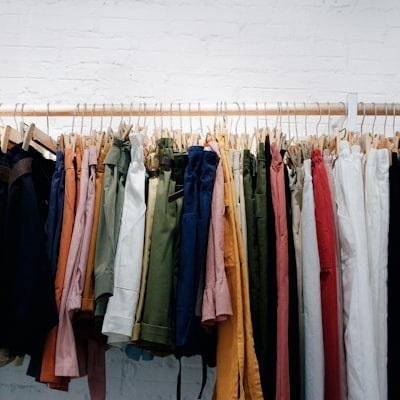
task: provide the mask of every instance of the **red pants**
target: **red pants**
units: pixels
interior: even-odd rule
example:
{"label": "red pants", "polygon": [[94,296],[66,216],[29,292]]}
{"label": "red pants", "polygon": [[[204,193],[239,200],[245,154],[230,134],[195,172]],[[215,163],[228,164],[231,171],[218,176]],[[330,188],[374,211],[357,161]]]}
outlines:
{"label": "red pants", "polygon": [[315,212],[318,246],[320,262],[320,270],[321,304],[324,348],[325,366],[325,400],[340,400],[340,373],[339,350],[338,315],[338,303],[336,269],[336,251],[335,232],[330,191],[327,174],[322,159],[321,153],[318,149],[312,151],[312,175],[314,187]]}

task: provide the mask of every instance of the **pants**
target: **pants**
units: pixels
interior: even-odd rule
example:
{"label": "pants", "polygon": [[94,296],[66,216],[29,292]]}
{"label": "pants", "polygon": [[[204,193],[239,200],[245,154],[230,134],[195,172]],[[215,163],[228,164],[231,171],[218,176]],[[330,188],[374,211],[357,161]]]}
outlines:
{"label": "pants", "polygon": [[339,351],[340,373],[341,397],[342,400],[347,400],[347,386],[346,365],[344,343],[343,313],[343,299],[342,274],[340,264],[340,255],[339,238],[338,221],[336,200],[336,196],[332,166],[333,162],[333,158],[330,154],[330,151],[326,149],[323,157],[325,169],[327,173],[332,205],[333,217],[335,228],[336,250],[336,261],[337,269],[336,267],[337,285],[338,293],[337,297],[338,301],[338,319],[339,341]]}
{"label": "pants", "polygon": [[353,153],[347,141],[342,141],[339,148],[340,156],[336,162],[334,172],[338,211],[338,217],[340,236],[341,257],[343,289],[345,338],[347,369],[348,394],[350,399],[379,399],[378,375],[376,361],[376,352],[374,340],[374,331],[369,273],[364,203],[364,192],[361,165],[361,154],[358,146],[353,146]]}
{"label": "pants", "polygon": [[[54,161],[45,160],[39,152],[30,147],[26,152],[21,149],[20,145],[16,145],[8,153],[10,165],[7,202],[4,217],[4,235],[1,239],[4,245],[4,256],[1,262],[0,297],[0,309],[2,317],[2,328],[0,332],[0,348],[6,348],[10,350],[10,356],[27,354],[31,355],[31,360],[37,364],[41,357],[48,332],[57,322],[57,310],[54,298],[54,282],[46,253],[44,225],[48,209],[52,176],[54,172]],[[36,369],[31,375],[36,376]]]}
{"label": "pants", "polygon": [[[114,282],[114,294],[109,300],[102,328],[102,333],[108,336],[108,343],[122,343],[128,341],[131,336],[139,293],[142,262],[146,207],[145,202],[145,169],[143,161],[143,134],[131,134],[129,138],[131,142],[131,161],[128,169],[121,225],[115,259]],[[134,244],[130,241],[135,238]]]}
{"label": "pants", "polygon": [[[75,169],[72,154],[72,150],[66,147],[64,156],[65,170],[65,189],[63,213],[63,225],[61,235],[58,262],[55,280],[55,299],[58,312],[59,312],[69,250],[72,234],[75,217],[75,205],[77,193],[76,188],[76,184]],[[42,366],[40,379],[42,382],[49,383],[50,387],[57,388],[57,389],[67,391],[68,389],[69,378],[59,377],[55,376],[55,361],[56,341],[58,329],[58,325],[53,327],[46,339],[46,343],[42,361]]]}
{"label": "pants", "polygon": [[201,275],[205,273],[206,256],[211,209],[212,194],[218,157],[214,151],[205,151],[202,146],[190,146],[188,152],[188,164],[185,171],[181,250],[176,295],[176,345],[185,352],[195,354],[202,349],[197,348],[196,342],[202,342],[196,337],[204,332],[200,325],[201,319],[195,316],[195,311]]}
{"label": "pants", "polygon": [[272,143],[271,148],[272,157],[271,172],[271,184],[273,205],[275,216],[276,247],[277,265],[276,263],[277,275],[278,305],[277,314],[277,341],[276,386],[276,400],[290,399],[289,353],[288,333],[289,321],[289,280],[288,237],[287,224],[284,173],[282,158],[277,147],[276,143]]}
{"label": "pants", "polygon": [[313,150],[312,155],[313,166],[312,169],[314,189],[315,214],[321,272],[320,278],[321,292],[321,305],[324,341],[325,375],[325,398],[330,399],[340,399],[340,378],[338,324],[337,297],[336,260],[336,246],[332,205],[327,174],[323,164],[320,150]]}
{"label": "pants", "polygon": [[265,141],[265,148],[266,169],[267,189],[267,222],[267,242],[268,252],[267,256],[268,260],[267,267],[267,324],[268,328],[267,339],[267,352],[268,356],[267,361],[268,378],[266,383],[267,387],[267,395],[263,394],[268,399],[275,399],[276,391],[276,375],[277,353],[277,310],[278,306],[277,281],[277,271],[275,222],[275,218],[271,186],[271,172],[272,158],[271,147],[268,141]]}
{"label": "pants", "polygon": [[263,399],[257,359],[255,354],[250,312],[250,305],[248,287],[248,275],[236,210],[235,193],[232,174],[229,162],[229,151],[226,147],[225,135],[221,134],[219,139],[224,176],[225,190],[225,265],[227,278],[232,301],[233,313],[232,317],[218,324],[217,363],[217,378],[213,398],[230,400],[248,397],[254,399]]}
{"label": "pants", "polygon": [[365,175],[365,203],[368,249],[368,260],[370,268],[370,277],[372,300],[373,320],[375,339],[376,354],[377,358],[376,362],[378,373],[380,399],[387,399],[387,285],[388,248],[389,212],[389,158],[387,149],[370,149],[366,164]]}
{"label": "pants", "polygon": [[[153,170],[147,172],[154,175],[148,179],[148,192],[146,213],[145,222],[145,227],[144,244],[140,288],[139,297],[137,306],[134,326],[133,328],[131,340],[136,342],[140,337],[140,323],[142,316],[147,279],[149,263],[150,250],[152,235],[152,228],[153,224],[157,190],[159,180],[158,175],[158,160],[156,165],[150,166]],[[150,158],[155,159],[155,153]]]}
{"label": "pants", "polygon": [[387,321],[388,337],[388,361],[387,365],[388,381],[388,400],[394,400],[400,398],[400,386],[398,380],[398,366],[400,362],[400,346],[398,346],[398,339],[400,336],[400,325],[398,322],[398,316],[400,312],[400,292],[398,286],[400,279],[400,270],[398,267],[400,264],[400,254],[399,250],[400,236],[400,210],[398,206],[400,203],[400,164],[397,154],[392,153],[392,164],[389,169],[390,201],[389,241],[388,248],[388,317]]}
{"label": "pants", "polygon": [[[125,143],[119,138],[115,136],[111,147],[104,161],[105,169],[97,238],[97,241],[100,245],[96,247],[94,274],[95,276],[95,292],[96,302],[95,315],[101,322],[105,313],[109,297],[113,294],[114,282],[114,268],[115,254],[121,221],[127,172],[130,161],[130,143]],[[107,242],[107,247],[102,244]]]}
{"label": "pants", "polygon": [[96,172],[95,197],[95,203],[93,225],[86,273],[85,284],[82,296],[82,302],[81,311],[90,315],[94,315],[95,305],[95,293],[94,268],[97,236],[101,203],[101,194],[103,189],[104,169],[104,161],[110,147],[110,143],[106,143],[102,152],[98,157],[98,164]]}
{"label": "pants", "polygon": [[[264,144],[260,142],[257,157],[257,168],[251,164],[251,158],[250,151],[244,151],[244,185],[247,225],[248,252],[249,288],[253,333],[256,353],[259,365],[260,377],[264,396],[267,396],[269,376],[267,362],[268,358],[267,354],[268,320],[267,321],[268,309],[267,297],[268,289],[267,284],[268,279],[267,274],[268,253],[267,230],[267,191],[266,162],[265,157]],[[257,176],[255,173],[255,168],[257,171]]]}
{"label": "pants", "polygon": [[[301,249],[302,245],[301,224],[302,203],[303,189],[303,167],[297,167],[292,170],[287,168],[291,198],[291,208],[292,224],[291,228],[293,236],[293,242],[295,253],[295,257],[297,284],[297,301],[298,317],[294,319],[298,321],[298,341],[299,345],[298,350],[298,360],[297,362],[299,370],[294,372],[298,378],[300,387],[299,390],[300,399],[304,399],[304,308],[303,304],[302,253]],[[296,365],[291,365],[291,368],[296,368]]]}
{"label": "pants", "polygon": [[56,274],[58,257],[59,252],[63,212],[64,203],[65,181],[64,152],[58,151],[57,150],[55,171],[52,178],[48,218],[45,225],[46,239],[46,247],[47,253],[50,263],[52,273],[54,279]]}
{"label": "pants", "polygon": [[160,171],[154,214],[154,219],[157,223],[153,224],[147,284],[144,301],[139,344],[144,347],[167,353],[173,352],[175,348],[175,333],[173,317],[175,308],[175,276],[178,259],[177,248],[180,244],[180,228],[182,208],[182,198],[172,202],[168,202],[168,196],[176,192],[176,181],[183,183],[183,175],[187,161],[187,153],[173,154],[172,147],[172,138],[162,138],[157,142],[159,149]]}
{"label": "pants", "polygon": [[75,220],[65,273],[63,290],[61,298],[60,308],[59,329],[57,335],[56,352],[55,373],[59,376],[68,376],[72,377],[79,376],[79,372],[72,321],[74,313],[80,309],[88,256],[89,252],[91,234],[93,222],[95,195],[95,166],[97,165],[96,146],[90,146],[89,150],[85,150],[82,162],[82,173],[80,183],[80,197]]}
{"label": "pants", "polygon": [[315,210],[312,176],[311,173],[311,160],[307,158],[304,162],[304,177],[303,200],[301,227],[301,233],[303,238],[302,245],[303,281],[304,321],[305,373],[305,400],[324,400],[324,356],[321,299],[320,276],[320,264],[316,229]]}
{"label": "pants", "polygon": [[[205,286],[202,304],[202,324],[205,326],[211,326],[218,322],[228,319],[232,314],[232,305],[224,265],[224,213],[225,209],[224,196],[224,180],[222,164],[220,159],[217,166],[211,204],[211,210],[210,225],[208,235],[207,255],[206,264],[206,277]],[[215,140],[208,143],[208,146],[220,157],[219,145]]]}

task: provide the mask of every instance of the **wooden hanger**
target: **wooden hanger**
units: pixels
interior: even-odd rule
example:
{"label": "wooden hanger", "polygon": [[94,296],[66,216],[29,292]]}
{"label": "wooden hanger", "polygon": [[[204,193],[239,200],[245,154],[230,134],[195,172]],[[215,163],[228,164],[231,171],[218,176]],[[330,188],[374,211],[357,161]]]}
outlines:
{"label": "wooden hanger", "polygon": [[2,142],[1,147],[2,153],[6,153],[9,146],[9,143],[16,144],[21,143],[22,140],[20,132],[8,125],[7,125],[2,129],[4,129]]}
{"label": "wooden hanger", "polygon": [[57,142],[52,138],[38,128],[36,126],[33,122],[29,126],[24,137],[23,144],[22,146],[23,150],[27,151],[31,142],[31,141],[38,144],[46,150],[52,153],[52,154],[56,154],[57,148]]}
{"label": "wooden hanger", "polygon": [[133,127],[133,124],[130,124],[127,126],[126,127],[124,123],[124,131],[122,132],[122,136],[121,136],[124,141],[127,140],[130,133]]}
{"label": "wooden hanger", "polygon": [[33,133],[35,128],[35,124],[32,123],[28,128],[28,129],[25,134],[23,141],[22,148],[24,151],[28,151],[30,143],[33,137]]}

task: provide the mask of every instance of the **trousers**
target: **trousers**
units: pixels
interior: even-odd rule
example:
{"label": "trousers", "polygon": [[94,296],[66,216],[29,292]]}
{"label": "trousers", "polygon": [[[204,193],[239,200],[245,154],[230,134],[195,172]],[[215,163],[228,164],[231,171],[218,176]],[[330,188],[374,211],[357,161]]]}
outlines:
{"label": "trousers", "polygon": [[225,134],[221,134],[219,138],[221,157],[224,173],[225,195],[225,250],[224,259],[227,279],[232,301],[233,315],[225,321],[221,321],[217,326],[218,330],[216,384],[212,399],[225,400],[250,398],[255,399],[263,399],[257,359],[255,353],[250,311],[250,304],[248,288],[248,274],[241,237],[236,210],[235,193],[231,168],[229,162],[229,151],[226,147],[226,139]]}
{"label": "trousers", "polygon": [[[144,188],[145,182],[145,169],[143,161],[143,134],[130,134],[129,138],[131,143],[131,161],[128,169],[121,225],[116,252],[114,270],[115,275],[113,296],[109,299],[101,333],[108,336],[108,343],[122,343],[130,339],[132,332],[139,294],[141,273],[146,209]],[[134,246],[130,241],[135,237]]]}
{"label": "trousers", "polygon": [[324,369],[325,365],[324,360],[323,335],[321,304],[320,269],[316,226],[314,197],[311,170],[311,160],[307,158],[304,162],[304,177],[303,202],[301,224],[301,231],[303,239],[302,244],[303,281],[304,321],[305,373],[305,399],[310,400],[324,400]]}
{"label": "trousers", "polygon": [[340,241],[343,290],[343,300],[348,393],[350,399],[379,399],[379,390],[374,337],[373,315],[369,277],[369,270],[367,246],[367,239],[365,217],[363,180],[361,164],[361,155],[359,146],[353,146],[352,152],[348,141],[341,141],[339,149],[341,155],[336,162],[334,171]]}
{"label": "trousers", "polygon": [[387,279],[388,249],[389,214],[389,157],[387,149],[369,149],[365,170],[365,202],[366,222],[368,246],[368,260],[370,268],[370,278],[372,302],[374,333],[374,338],[377,358],[376,361],[379,383],[379,399],[387,399]]}
{"label": "trousers", "polygon": [[289,278],[288,239],[286,208],[285,188],[283,164],[276,142],[271,144],[272,162],[270,170],[271,172],[271,184],[273,205],[275,216],[276,248],[276,255],[277,261],[276,265],[277,275],[278,304],[277,313],[277,341],[276,345],[277,349],[276,372],[276,400],[290,399],[289,355],[288,333],[289,323]]}
{"label": "trousers", "polygon": [[315,214],[320,264],[321,306],[324,343],[325,375],[325,399],[340,399],[340,376],[339,353],[339,339],[337,301],[338,295],[336,272],[336,246],[333,215],[331,198],[326,170],[322,160],[321,150],[317,149],[312,151],[312,157],[313,165],[312,170],[314,190]]}

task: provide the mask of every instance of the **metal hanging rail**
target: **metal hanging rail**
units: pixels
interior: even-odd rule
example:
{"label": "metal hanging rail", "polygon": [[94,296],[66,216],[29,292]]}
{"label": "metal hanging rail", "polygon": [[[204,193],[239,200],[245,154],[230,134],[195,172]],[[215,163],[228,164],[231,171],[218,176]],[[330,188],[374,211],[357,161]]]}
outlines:
{"label": "metal hanging rail", "polygon": [[[40,117],[74,117],[91,116],[95,117],[108,116],[174,116],[178,117],[205,116],[233,116],[294,115],[298,116],[325,115],[348,115],[348,105],[344,102],[331,103],[327,102],[320,103],[316,102],[309,103],[299,102],[254,103],[250,104],[242,103],[220,103],[213,104],[185,103],[164,103],[148,104],[144,103],[118,104],[88,104],[84,103],[76,104],[51,104],[37,105],[20,103],[14,104],[0,104],[0,117],[25,117],[29,116]],[[400,116],[400,103],[367,103],[357,102],[357,116]]]}

